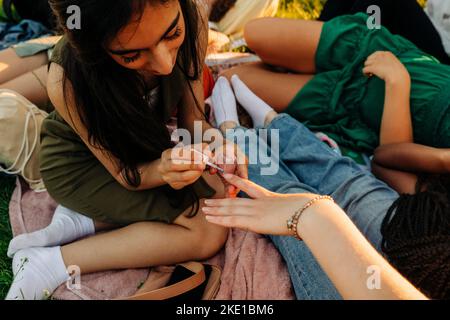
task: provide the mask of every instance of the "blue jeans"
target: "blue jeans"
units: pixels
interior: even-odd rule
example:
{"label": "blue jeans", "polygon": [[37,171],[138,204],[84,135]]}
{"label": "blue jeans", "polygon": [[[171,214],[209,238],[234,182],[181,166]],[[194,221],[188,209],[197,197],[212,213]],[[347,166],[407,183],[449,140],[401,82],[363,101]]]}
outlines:
{"label": "blue jeans", "polygon": [[[252,181],[274,192],[289,194],[298,193],[312,193],[324,195],[331,195],[376,249],[380,250],[382,237],[380,230],[382,222],[389,208],[398,197],[398,194],[384,183],[378,180],[368,171],[361,168],[351,159],[337,155],[324,143],[317,139],[315,135],[302,124],[288,115],[280,115],[268,126],[267,130],[279,130],[279,155],[275,154],[270,155],[274,161],[279,161],[279,170],[276,175],[268,176],[261,175],[261,164],[255,163],[249,165],[249,176]],[[304,300],[341,299],[339,294],[306,245],[292,237],[270,236],[271,239],[286,261],[297,298]],[[258,143],[272,146],[270,133],[267,139],[260,139]],[[248,153],[249,145],[238,140],[241,148]],[[234,136],[239,136],[240,132],[246,132],[238,127],[234,132]],[[233,136],[227,135],[228,139],[233,140]]]}

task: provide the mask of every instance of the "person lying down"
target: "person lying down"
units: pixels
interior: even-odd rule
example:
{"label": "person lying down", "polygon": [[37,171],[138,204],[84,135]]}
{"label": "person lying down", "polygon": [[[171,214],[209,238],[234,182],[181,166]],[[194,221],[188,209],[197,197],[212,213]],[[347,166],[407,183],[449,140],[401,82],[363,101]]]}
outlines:
{"label": "person lying down", "polygon": [[[226,137],[238,137],[246,134],[246,130],[240,127],[236,107],[236,98],[251,116],[256,126],[280,131],[280,155],[273,155],[280,165],[280,171],[274,176],[260,176],[261,164],[249,164],[249,178],[272,191],[231,174],[222,175],[227,182],[242,190],[254,200],[243,198],[206,200],[202,211],[210,223],[227,227],[237,227],[269,235],[286,260],[298,299],[342,298],[349,299],[427,299],[394,269],[374,248],[379,248],[381,240],[379,228],[387,207],[398,196],[394,191],[365,171],[348,158],[341,157],[331,150],[303,125],[287,115],[280,115],[252,93],[236,75],[232,80],[232,87],[224,77],[219,79],[213,92],[212,103],[219,127]],[[93,221],[75,212],[60,207],[48,228],[12,239],[8,252],[14,255],[14,268],[26,256],[29,262],[22,269],[20,281],[14,281],[7,298],[14,298],[20,290],[29,294],[48,290],[52,292],[56,287],[48,287],[49,283],[62,284],[63,276],[58,283],[53,276],[57,269],[65,270],[64,261],[49,261],[42,248],[61,245],[78,237],[87,236],[92,230],[81,225],[93,225]],[[383,285],[381,290],[371,290],[366,286],[367,268],[374,265],[380,267]],[[305,295],[306,286],[318,289]],[[298,266],[307,272],[298,275]],[[266,143],[262,139],[257,143]]]}

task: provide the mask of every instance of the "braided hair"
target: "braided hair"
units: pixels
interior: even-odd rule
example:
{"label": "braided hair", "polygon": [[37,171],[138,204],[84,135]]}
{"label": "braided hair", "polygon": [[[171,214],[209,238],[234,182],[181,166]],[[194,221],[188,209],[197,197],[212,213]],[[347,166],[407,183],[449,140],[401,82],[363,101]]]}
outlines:
{"label": "braided hair", "polygon": [[391,206],[386,217],[383,222],[381,231],[383,236],[382,249],[393,266],[427,296],[433,299],[450,299],[450,175],[433,175],[419,178],[415,195],[403,195]]}

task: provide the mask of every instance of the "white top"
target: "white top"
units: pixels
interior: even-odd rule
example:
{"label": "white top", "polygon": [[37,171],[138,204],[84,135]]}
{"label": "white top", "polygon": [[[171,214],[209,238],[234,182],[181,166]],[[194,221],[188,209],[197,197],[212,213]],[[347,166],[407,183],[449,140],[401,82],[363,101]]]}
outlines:
{"label": "white top", "polygon": [[445,49],[448,55],[450,56],[450,0],[428,0],[427,6],[425,10],[440,35]]}

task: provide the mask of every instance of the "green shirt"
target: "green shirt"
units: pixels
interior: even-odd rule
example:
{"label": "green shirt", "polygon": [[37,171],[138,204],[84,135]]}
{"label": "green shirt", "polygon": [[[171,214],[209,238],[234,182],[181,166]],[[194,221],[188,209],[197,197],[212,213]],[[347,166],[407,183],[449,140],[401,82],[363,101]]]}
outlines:
{"label": "green shirt", "polygon": [[450,148],[450,66],[441,63],[436,59],[420,50],[408,40],[400,36],[391,34],[384,26],[379,30],[369,30],[366,25],[367,15],[359,13],[354,15],[341,16],[325,23],[322,32],[316,55],[317,74],[299,92],[285,111],[315,131],[321,131],[327,134],[342,146],[357,151],[372,153],[379,145],[379,138],[385,99],[385,82],[375,76],[370,78],[363,75],[364,63],[370,55],[377,51],[391,51],[404,64],[411,77],[410,103],[415,143],[441,148]]}
{"label": "green shirt", "polygon": [[[53,198],[61,205],[99,221],[124,225],[142,221],[155,221],[171,223],[181,214],[196,203],[198,199],[211,197],[216,193],[202,178],[191,186],[179,191],[174,190],[167,185],[162,187],[141,191],[129,191],[119,184],[87,147],[78,135],[64,120],[57,112],[53,111],[42,124],[40,162],[42,176],[48,191]],[[181,100],[186,80],[181,70],[176,66],[172,74],[161,79],[161,100],[165,121],[169,120],[175,109]],[[67,45],[67,41],[64,37],[56,46],[50,62],[59,63]]]}

